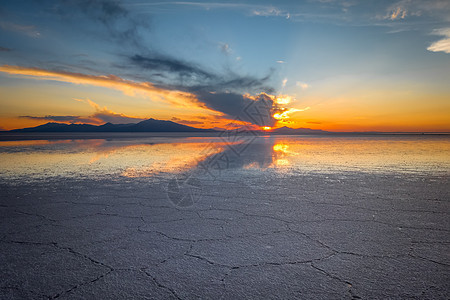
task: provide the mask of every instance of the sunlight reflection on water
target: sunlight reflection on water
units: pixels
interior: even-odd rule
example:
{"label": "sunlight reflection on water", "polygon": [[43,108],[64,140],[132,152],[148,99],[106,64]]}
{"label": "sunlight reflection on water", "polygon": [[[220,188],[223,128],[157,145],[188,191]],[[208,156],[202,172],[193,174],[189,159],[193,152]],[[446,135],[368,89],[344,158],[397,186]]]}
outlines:
{"label": "sunlight reflection on water", "polygon": [[[274,136],[270,137],[258,137],[250,141],[237,139],[231,143],[218,137],[200,137],[168,138],[156,137],[129,139],[90,139],[49,141],[45,140],[25,141],[0,141],[0,177],[4,179],[39,179],[55,177],[98,178],[146,177],[170,175],[184,172],[200,167],[213,169],[218,167],[227,172],[274,172],[283,174],[317,172],[322,173],[348,172],[397,173],[430,173],[442,175],[450,173],[450,138],[443,136],[382,136],[360,137]],[[244,145],[242,152],[235,150]]]}

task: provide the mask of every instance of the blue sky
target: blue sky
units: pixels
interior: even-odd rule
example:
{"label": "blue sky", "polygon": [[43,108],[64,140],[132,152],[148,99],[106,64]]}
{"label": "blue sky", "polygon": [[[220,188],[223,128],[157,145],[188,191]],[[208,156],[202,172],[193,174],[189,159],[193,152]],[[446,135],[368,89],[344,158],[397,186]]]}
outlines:
{"label": "blue sky", "polygon": [[[290,105],[298,110],[284,123],[307,128],[309,124],[321,124],[326,127],[346,130],[352,128],[392,128],[416,130],[450,129],[442,111],[448,111],[450,72],[450,2],[442,0],[359,1],[353,0],[263,1],[206,1],[186,2],[125,0],[121,1],[86,0],[42,1],[5,1],[0,4],[0,65],[92,76],[113,76],[132,82],[148,82],[165,91],[179,91],[193,94],[199,107],[207,108],[209,117],[232,119],[236,110],[215,104],[221,101],[229,101],[231,106],[242,102],[242,95],[257,95],[262,92],[271,95],[288,95],[294,99]],[[35,116],[60,114],[69,115],[87,113],[91,106],[81,110],[72,103],[67,105],[67,113],[60,109],[52,109],[56,100],[49,99],[65,92],[52,92],[64,87],[69,94],[72,82],[57,79],[35,80],[39,75],[7,70],[0,73],[0,87],[5,94],[0,100],[0,127],[6,128],[13,118],[30,113],[26,95],[10,90],[12,86],[46,94],[49,102],[46,112],[36,107]],[[156,104],[152,98],[143,112],[143,104],[130,110],[130,96],[116,91],[96,90],[95,84],[83,83],[84,96],[104,107],[114,107],[115,113],[136,116],[136,120],[154,116],[164,118],[172,116],[194,120],[170,105]],[[404,106],[417,107],[411,113],[411,117],[432,107],[420,123],[402,126],[392,121],[396,114],[409,113],[410,107],[402,111]],[[395,110],[394,117],[381,113],[389,100]],[[343,105],[345,119],[338,119],[332,112]],[[208,103],[210,97],[201,97],[206,92],[215,94],[217,98]],[[230,93],[237,96],[231,101],[220,96]],[[423,101],[432,101],[431,106],[424,106]],[[360,115],[355,114],[360,109],[368,111]],[[20,103],[12,108],[11,101]],[[403,114],[396,119],[408,119]],[[75,92],[71,99],[80,96]]]}

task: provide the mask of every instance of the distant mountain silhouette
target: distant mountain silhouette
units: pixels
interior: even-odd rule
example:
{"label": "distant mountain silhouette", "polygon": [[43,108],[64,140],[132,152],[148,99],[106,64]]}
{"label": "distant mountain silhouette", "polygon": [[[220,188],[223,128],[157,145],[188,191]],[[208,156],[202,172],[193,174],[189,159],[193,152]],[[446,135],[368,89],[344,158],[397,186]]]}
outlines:
{"label": "distant mountain silhouette", "polygon": [[[51,122],[34,127],[20,129],[10,130],[10,132],[80,132],[219,132],[224,130],[216,129],[201,129],[180,124],[171,121],[157,120],[152,118],[138,123],[118,124],[106,123],[102,125],[78,124],[70,124]],[[299,128],[295,129],[284,126],[285,127],[278,128],[268,131],[254,131],[266,135],[276,135],[280,134],[284,135],[307,134],[324,134],[331,133],[326,131],[306,128]]]}
{"label": "distant mountain silhouette", "polygon": [[[4,131],[0,130],[2,136],[6,136],[8,132],[33,133],[78,133],[96,132],[100,133],[113,132],[122,133],[131,132],[183,132],[192,133],[207,132],[221,134],[228,131],[220,128],[208,129],[202,129],[180,124],[171,121],[157,120],[152,118],[138,123],[118,124],[106,123],[102,125],[78,124],[70,124],[51,122],[34,127]],[[335,136],[344,135],[369,135],[392,134],[440,134],[449,135],[449,132],[426,132],[422,133],[412,132],[331,132],[318,129],[302,128],[292,128],[286,126],[267,131],[259,130],[250,131],[244,127],[240,129],[231,130],[231,134],[242,135],[250,134],[265,135],[331,135]]]}
{"label": "distant mountain silhouette", "polygon": [[12,130],[9,132],[215,132],[215,130],[209,129],[201,129],[188,126],[169,121],[158,120],[150,118],[152,119],[145,120],[138,123],[120,124],[105,123],[105,124],[99,126],[87,124],[70,124],[50,122],[45,124],[34,127]]}

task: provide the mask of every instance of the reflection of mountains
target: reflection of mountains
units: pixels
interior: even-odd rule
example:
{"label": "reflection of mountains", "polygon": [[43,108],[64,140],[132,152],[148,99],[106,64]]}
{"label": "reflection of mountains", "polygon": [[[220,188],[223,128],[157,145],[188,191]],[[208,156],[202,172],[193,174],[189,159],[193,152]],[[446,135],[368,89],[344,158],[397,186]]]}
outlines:
{"label": "reflection of mountains", "polygon": [[265,138],[242,138],[232,141],[227,141],[220,139],[215,139],[207,141],[192,139],[180,139],[177,143],[160,141],[150,144],[119,145],[97,144],[95,154],[91,159],[89,163],[94,163],[100,160],[109,158],[113,159],[109,156],[116,154],[122,156],[121,153],[129,152],[129,155],[136,152],[146,156],[139,159],[140,165],[128,166],[122,175],[128,177],[150,177],[158,174],[191,172],[192,171],[198,174],[203,174],[217,176],[222,170],[229,169],[263,169],[288,164],[286,157],[288,154],[287,145],[275,143],[275,139],[269,137]]}
{"label": "reflection of mountains", "polygon": [[199,142],[195,140],[173,143],[165,143],[161,141],[150,144],[118,145],[96,144],[96,154],[91,158],[90,163],[94,163],[101,159],[105,159],[114,154],[120,155],[121,153],[130,152],[146,153],[148,160],[141,161],[142,165],[129,167],[121,174],[128,177],[146,177],[166,173],[177,173],[191,171],[202,174],[207,174],[215,176],[223,170],[228,169],[265,169],[270,167],[289,164],[286,158],[288,154],[287,145],[275,143],[275,139],[269,137],[249,139],[241,138],[234,141],[226,141],[219,139],[207,142]]}
{"label": "reflection of mountains", "polygon": [[15,141],[0,141],[0,153],[2,157],[0,164],[1,173],[13,176],[42,176],[38,174],[65,176],[112,176],[119,175],[131,177],[142,177],[165,176],[173,174],[203,175],[206,171],[220,177],[220,171],[226,169],[249,169],[254,170],[277,169],[283,172],[300,167],[305,170],[322,171],[362,170],[370,172],[377,170],[389,172],[393,170],[404,172],[418,169],[427,171],[444,170],[448,163],[448,154],[444,151],[446,138],[388,137],[366,138],[343,138],[268,136],[270,137],[232,136],[227,140],[223,137],[151,137],[135,139],[45,140]]}
{"label": "reflection of mountains", "polygon": [[81,168],[86,172],[103,170],[104,173],[117,172],[123,176],[130,177],[151,177],[157,175],[178,174],[188,172],[193,172],[200,176],[206,172],[216,175],[223,169],[263,169],[280,165],[285,158],[287,145],[276,144],[274,137],[233,137],[228,140],[219,137],[211,138],[152,138],[133,140],[107,140],[103,139],[89,140],[71,140],[49,141],[44,140],[0,142],[0,153],[14,153],[19,151],[35,164],[41,166],[43,170],[56,163],[62,169],[75,172]]}

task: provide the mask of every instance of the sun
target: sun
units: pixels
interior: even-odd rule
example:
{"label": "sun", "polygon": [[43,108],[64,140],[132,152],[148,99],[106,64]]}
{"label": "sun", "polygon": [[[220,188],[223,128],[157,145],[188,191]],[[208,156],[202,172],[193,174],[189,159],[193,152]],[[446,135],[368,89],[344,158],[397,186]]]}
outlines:
{"label": "sun", "polygon": [[261,128],[266,131],[268,130],[271,130],[273,128],[269,126],[265,126]]}

